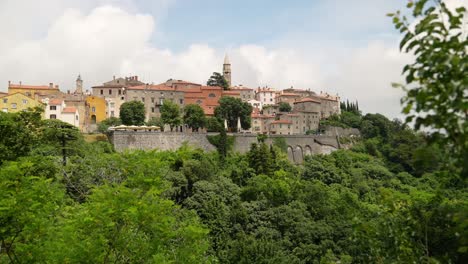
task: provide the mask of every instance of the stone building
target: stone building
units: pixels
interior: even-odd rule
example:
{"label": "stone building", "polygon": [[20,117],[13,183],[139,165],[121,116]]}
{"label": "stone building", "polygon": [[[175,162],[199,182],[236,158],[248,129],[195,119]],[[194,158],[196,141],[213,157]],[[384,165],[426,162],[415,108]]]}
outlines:
{"label": "stone building", "polygon": [[275,120],[270,123],[269,132],[270,134],[289,135],[293,134],[292,130],[293,124],[291,121],[287,120]]}
{"label": "stone building", "polygon": [[239,91],[240,93],[240,99],[244,102],[248,102],[254,100],[255,100],[255,93],[254,89],[242,86],[243,85],[241,85],[237,86],[231,87],[231,91]]}
{"label": "stone building", "polygon": [[184,92],[167,85],[163,84],[155,85],[149,85],[147,84],[145,85],[128,87],[126,91],[126,101],[141,101],[145,105],[145,109],[146,115],[144,119],[148,121],[153,118],[160,118],[160,108],[164,103],[165,99],[166,100],[173,102],[179,106],[182,109],[185,104],[185,96]]}
{"label": "stone building", "polygon": [[300,115],[299,123],[299,127],[300,133],[304,134],[308,131],[317,131],[321,117],[321,103],[319,100],[311,98],[305,98],[301,100],[294,103],[293,111],[292,112],[296,114]]}
{"label": "stone building", "polygon": [[126,90],[128,87],[145,85],[144,83],[138,80],[138,76],[134,76],[122,78],[116,78],[114,76],[113,80],[106,82],[102,85],[92,87],[92,95],[97,96],[104,97],[106,101],[106,107],[107,109],[106,114],[106,118],[113,117],[119,117],[120,110],[120,106],[126,101]]}

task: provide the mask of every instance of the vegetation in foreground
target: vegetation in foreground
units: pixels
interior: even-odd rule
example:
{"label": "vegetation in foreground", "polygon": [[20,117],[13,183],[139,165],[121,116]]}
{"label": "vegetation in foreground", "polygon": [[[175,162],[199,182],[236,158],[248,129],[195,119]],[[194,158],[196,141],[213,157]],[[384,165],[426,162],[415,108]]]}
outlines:
{"label": "vegetation in foreground", "polygon": [[442,146],[427,144],[425,135],[416,133],[397,121],[391,121],[378,114],[362,116],[351,113],[363,133],[363,138],[350,150],[341,150],[327,156],[309,156],[302,167],[290,164],[280,143],[270,147],[260,141],[245,155],[230,153],[224,158],[218,154],[185,147],[173,152],[143,151],[115,153],[110,144],[104,141],[86,143],[76,130],[61,123],[40,120],[40,114],[34,111],[15,114],[0,113],[1,141],[2,150],[0,173],[0,263],[85,263],[108,262],[127,263],[293,263],[402,263],[419,262],[462,263],[467,259],[467,215],[468,209],[466,184],[460,176],[461,170],[452,165]]}

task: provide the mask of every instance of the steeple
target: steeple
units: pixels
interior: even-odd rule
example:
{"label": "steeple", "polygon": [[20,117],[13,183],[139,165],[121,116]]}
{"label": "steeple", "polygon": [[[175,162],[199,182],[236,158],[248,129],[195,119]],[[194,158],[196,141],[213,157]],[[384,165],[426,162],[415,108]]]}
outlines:
{"label": "steeple", "polygon": [[228,55],[226,54],[224,59],[223,68],[223,75],[227,82],[228,82],[228,86],[231,87],[231,66]]}
{"label": "steeple", "polygon": [[81,75],[79,74],[76,80],[76,88],[75,93],[78,94],[82,94],[83,92],[83,80],[81,79]]}

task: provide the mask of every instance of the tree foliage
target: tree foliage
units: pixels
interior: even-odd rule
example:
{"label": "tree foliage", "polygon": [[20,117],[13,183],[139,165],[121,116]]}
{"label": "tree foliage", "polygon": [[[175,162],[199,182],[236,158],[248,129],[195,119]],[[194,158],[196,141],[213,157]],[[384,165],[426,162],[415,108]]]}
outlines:
{"label": "tree foliage", "polygon": [[290,104],[286,102],[283,102],[279,103],[279,111],[282,112],[291,112],[292,108]]}
{"label": "tree foliage", "polygon": [[466,20],[467,12],[466,7],[460,7],[451,11],[442,0],[438,0],[432,5],[426,0],[416,0],[408,3],[408,8],[412,9],[414,21],[410,21],[399,12],[390,15],[393,19],[394,25],[403,35],[400,45],[400,50],[414,55],[415,61],[405,66],[403,70],[406,80],[406,85],[396,84],[394,85],[403,89],[407,95],[401,100],[404,105],[403,113],[407,114],[406,122],[414,122],[416,130],[425,127],[433,130],[432,135],[443,143],[450,144],[452,156],[457,158],[459,166],[464,166],[464,174],[468,176],[468,102],[467,98],[468,80],[466,73],[468,69],[468,39],[466,35]]}
{"label": "tree foliage", "polygon": [[118,126],[122,124],[122,122],[120,118],[115,117],[111,117],[101,121],[98,125],[98,131],[102,133],[106,133],[108,132],[108,128],[112,126]]}
{"label": "tree foliage", "polygon": [[242,102],[242,99],[232,97],[224,96],[219,101],[219,106],[215,108],[214,114],[218,119],[223,120],[227,120],[228,128],[231,131],[236,131],[237,128],[238,118],[240,118],[241,125],[242,129],[249,129],[251,125],[251,120],[252,106],[246,102]]}
{"label": "tree foliage", "polygon": [[213,74],[212,74],[207,82],[207,85],[210,86],[217,86],[222,88],[225,90],[229,90],[229,85],[227,81],[222,74],[221,74],[217,72],[213,72]]}
{"label": "tree foliage", "polygon": [[139,126],[144,124],[145,120],[145,107],[143,103],[139,101],[129,101],[131,102],[126,102],[121,105],[120,110],[120,118],[123,124],[126,125],[134,125]]}
{"label": "tree foliage", "polygon": [[164,100],[163,104],[160,108],[161,115],[161,119],[162,123],[167,124],[170,126],[172,132],[173,128],[181,124],[182,121],[180,115],[180,109],[178,105],[173,102],[168,100]]}
{"label": "tree foliage", "polygon": [[206,121],[205,114],[202,107],[196,104],[190,104],[184,107],[184,114],[183,119],[185,124],[196,131],[198,131],[198,129],[206,126]]}

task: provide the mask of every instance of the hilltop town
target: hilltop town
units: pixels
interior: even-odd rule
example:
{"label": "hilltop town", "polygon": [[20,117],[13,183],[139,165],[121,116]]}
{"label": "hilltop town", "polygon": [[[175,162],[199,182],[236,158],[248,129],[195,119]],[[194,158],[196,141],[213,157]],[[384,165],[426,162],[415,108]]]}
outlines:
{"label": "hilltop town", "polygon": [[[222,76],[226,83],[224,88],[219,85],[205,85],[188,81],[171,79],[159,84],[147,83],[140,80],[138,76],[122,77],[113,76],[111,80],[99,85],[92,86],[90,90],[84,89],[82,76],[78,75],[74,89],[66,92],[61,91],[58,85],[36,85],[8,82],[8,93],[0,93],[0,107],[3,112],[16,112],[39,106],[44,107],[44,119],[58,119],[77,127],[83,132],[93,132],[97,130],[97,124],[109,118],[120,116],[120,108],[123,103],[133,101],[141,101],[145,107],[145,120],[148,121],[161,115],[160,109],[166,100],[171,101],[176,104],[182,109],[186,106],[192,104],[198,105],[203,109],[205,116],[210,117],[214,116],[215,108],[219,106],[219,100],[223,97],[234,97],[252,106],[250,129],[243,132],[262,134],[282,134],[286,135],[305,134],[318,129],[320,120],[335,114],[340,114],[340,97],[322,91],[318,92],[307,89],[288,88],[284,89],[276,89],[268,87],[262,87],[252,88],[241,85],[232,85],[232,75],[231,64],[226,54],[222,70]],[[182,125],[180,131],[185,130]]]}

